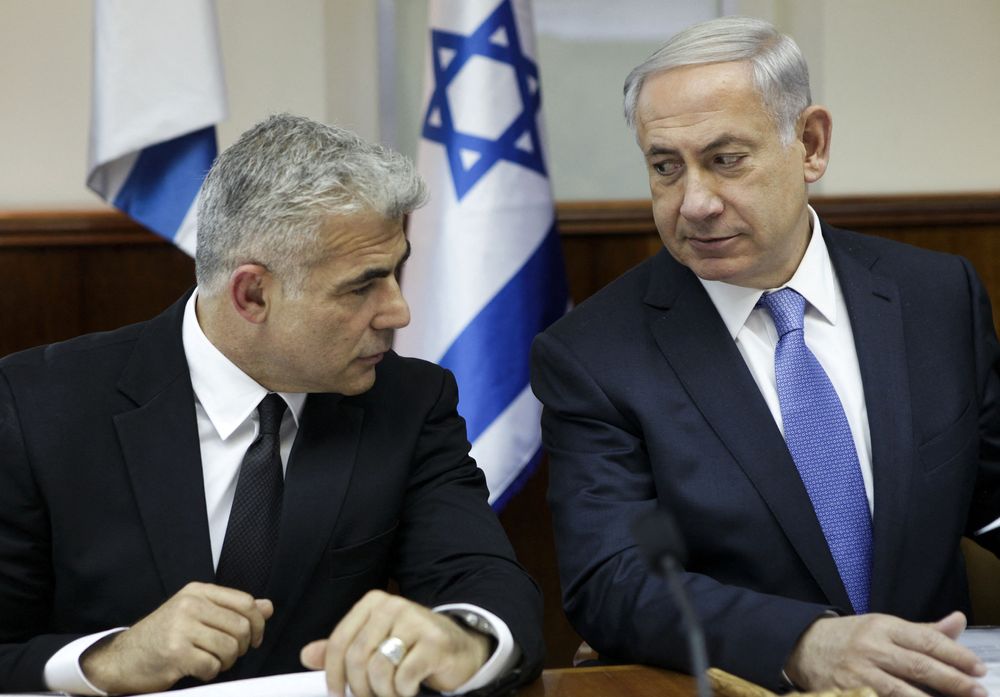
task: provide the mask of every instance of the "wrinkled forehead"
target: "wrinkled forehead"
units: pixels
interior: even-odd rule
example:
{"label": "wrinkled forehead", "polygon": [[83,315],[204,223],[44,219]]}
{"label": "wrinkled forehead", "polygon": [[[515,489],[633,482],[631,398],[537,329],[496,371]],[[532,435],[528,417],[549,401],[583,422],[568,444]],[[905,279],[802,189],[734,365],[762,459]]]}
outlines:
{"label": "wrinkled forehead", "polygon": [[391,218],[374,211],[367,209],[360,212],[343,215],[331,215],[319,226],[314,263],[324,263],[332,260],[355,261],[376,256],[389,258],[404,256],[408,245],[404,232],[402,218]]}
{"label": "wrinkled forehead", "polygon": [[754,85],[752,67],[747,62],[719,62],[684,66],[672,68],[653,73],[646,77],[638,94],[637,105],[637,118],[670,113],[682,113],[712,108],[716,104],[728,103],[737,98],[748,106],[754,103],[760,108],[764,109],[762,96]]}
{"label": "wrinkled forehead", "polygon": [[752,76],[747,65],[740,63],[714,63],[670,69],[650,76],[644,84],[639,96],[636,113],[637,137],[641,145],[654,135],[663,136],[678,133],[702,133],[706,137],[715,137],[712,132],[718,129],[757,132],[776,129],[752,81]]}

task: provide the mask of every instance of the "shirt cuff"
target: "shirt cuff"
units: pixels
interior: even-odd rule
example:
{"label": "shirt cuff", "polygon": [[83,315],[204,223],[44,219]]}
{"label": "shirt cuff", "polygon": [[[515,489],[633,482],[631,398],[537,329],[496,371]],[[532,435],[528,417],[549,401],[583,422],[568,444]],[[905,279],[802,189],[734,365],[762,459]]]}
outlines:
{"label": "shirt cuff", "polygon": [[45,665],[43,674],[46,685],[49,690],[81,695],[106,697],[107,693],[94,686],[85,676],[80,663],[80,659],[85,651],[103,638],[111,634],[123,631],[128,627],[121,627],[81,637],[65,645],[48,659]]}
{"label": "shirt cuff", "polygon": [[991,531],[999,527],[1000,527],[1000,519],[996,519],[996,520],[974,532],[972,536],[979,536]]}
{"label": "shirt cuff", "polygon": [[494,614],[477,606],[465,603],[454,603],[437,606],[432,610],[437,613],[448,614],[463,612],[472,612],[488,622],[493,638],[498,642],[491,656],[477,672],[466,682],[451,692],[442,693],[446,695],[459,695],[481,688],[506,676],[517,664],[520,659],[520,648],[515,644],[511,633],[506,623]]}
{"label": "shirt cuff", "polygon": [[[807,692],[809,691],[798,685],[788,676],[786,668],[782,668],[781,677],[785,687],[792,691],[799,692]],[[829,608],[823,614],[816,618],[817,620],[827,618],[836,618],[841,616],[840,614]]]}

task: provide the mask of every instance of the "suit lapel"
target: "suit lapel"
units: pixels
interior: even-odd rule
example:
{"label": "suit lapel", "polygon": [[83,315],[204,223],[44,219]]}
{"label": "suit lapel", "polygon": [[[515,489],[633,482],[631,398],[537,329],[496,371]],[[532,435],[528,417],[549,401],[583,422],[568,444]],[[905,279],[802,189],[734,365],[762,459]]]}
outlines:
{"label": "suit lapel", "polygon": [[832,604],[843,607],[851,606],[807,494],[782,437],[761,394],[733,340],[704,289],[692,273],[661,251],[653,270],[646,298],[648,323],[658,346],[697,407],[757,490],[819,586]]}
{"label": "suit lapel", "polygon": [[307,399],[286,471],[281,523],[268,596],[274,603],[277,612],[268,625],[263,645],[256,651],[250,652],[238,663],[239,677],[254,675],[277,642],[307,583],[326,572],[317,568],[338,519],[355,465],[364,413],[363,409],[334,394],[311,394]]}
{"label": "suit lapel", "polygon": [[874,489],[872,609],[876,611],[887,606],[894,583],[903,579],[895,579],[896,550],[902,549],[906,523],[906,503],[910,486],[911,468],[907,465],[914,460],[909,387],[901,306],[897,286],[891,280],[873,273],[878,257],[864,244],[864,238],[858,235],[851,236],[824,226],[824,234],[849,313],[863,384],[871,441]]}
{"label": "suit lapel", "polygon": [[[190,581],[214,582],[214,578],[194,396],[180,334],[186,297],[147,325],[119,382],[119,388],[137,407],[113,417],[137,505],[166,596],[172,595]],[[277,641],[307,582],[323,572],[315,570],[337,521],[354,467],[363,421],[363,408],[344,402],[339,395],[316,394],[308,396],[286,472],[282,518],[268,596],[275,602],[276,615],[268,625],[263,646],[245,655],[234,667],[230,679],[255,675]]]}
{"label": "suit lapel", "polygon": [[214,578],[193,393],[181,338],[181,325],[186,297],[147,324],[119,381],[118,389],[135,403],[136,407],[113,417],[140,516],[146,532],[165,595],[170,596],[191,580],[210,581]]}

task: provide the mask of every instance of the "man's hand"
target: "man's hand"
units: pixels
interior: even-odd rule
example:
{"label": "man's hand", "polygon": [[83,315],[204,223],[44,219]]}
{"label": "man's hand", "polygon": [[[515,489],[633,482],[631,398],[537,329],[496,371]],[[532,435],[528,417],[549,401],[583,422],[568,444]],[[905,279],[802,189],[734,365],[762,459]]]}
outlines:
{"label": "man's hand", "polygon": [[957,697],[987,697],[987,692],[974,678],[984,676],[987,669],[975,654],[955,641],[967,625],[963,613],[955,612],[934,624],[911,623],[891,616],[877,614],[819,619],[802,635],[786,666],[786,673],[795,684],[811,691],[833,688],[871,687],[880,695],[923,695],[921,687]]}
{"label": "man's hand", "polygon": [[[405,599],[379,591],[371,591],[364,596],[339,623],[328,639],[313,642],[302,648],[301,659],[306,668],[325,669],[328,688],[333,695],[345,695],[345,685],[349,685],[355,697],[408,697],[417,694],[421,683],[440,691],[451,691],[468,681],[488,659],[490,643],[487,637],[464,629],[452,620]],[[399,638],[407,649],[397,668],[377,650],[379,645],[390,636]]]}
{"label": "man's hand", "polygon": [[258,600],[239,590],[204,583],[189,583],[160,607],[129,629],[94,645],[82,655],[81,664],[84,674],[95,686],[111,694],[161,691],[169,688],[184,675],[209,680],[231,667],[250,647],[258,647],[263,639],[264,625],[274,612],[270,600]]}

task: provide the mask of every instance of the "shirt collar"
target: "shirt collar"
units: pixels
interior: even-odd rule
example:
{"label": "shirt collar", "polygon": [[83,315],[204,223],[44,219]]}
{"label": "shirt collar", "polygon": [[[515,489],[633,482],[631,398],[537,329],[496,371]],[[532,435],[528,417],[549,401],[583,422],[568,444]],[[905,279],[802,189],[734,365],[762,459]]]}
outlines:
{"label": "shirt collar", "polygon": [[[201,329],[196,312],[196,300],[198,293],[196,288],[185,306],[182,328],[182,341],[195,396],[221,439],[225,440],[250,417],[268,391],[240,369],[212,344]],[[279,393],[288,405],[297,427],[306,397],[306,393]]]}
{"label": "shirt collar", "polygon": [[[804,255],[792,278],[783,287],[789,287],[801,294],[812,307],[816,309],[825,320],[834,325],[837,320],[835,283],[833,269],[828,250],[822,235],[818,216],[813,208],[808,206],[812,233]],[[699,279],[733,338],[740,332],[764,291],[759,289],[742,287],[719,281]]]}

